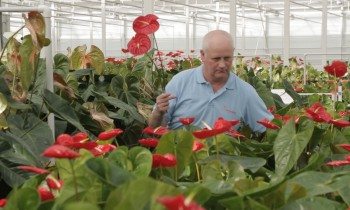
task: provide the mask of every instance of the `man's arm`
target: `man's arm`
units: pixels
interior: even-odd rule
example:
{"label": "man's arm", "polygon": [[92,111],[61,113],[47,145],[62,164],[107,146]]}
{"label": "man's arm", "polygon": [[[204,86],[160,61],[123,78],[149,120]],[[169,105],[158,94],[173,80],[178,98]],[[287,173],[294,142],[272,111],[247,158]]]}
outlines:
{"label": "man's arm", "polygon": [[148,122],[149,126],[154,128],[163,125],[161,126],[165,126],[166,124],[166,122],[164,122],[164,116],[168,110],[169,108],[169,100],[177,98],[169,93],[163,93],[156,98],[156,102],[154,110],[153,109],[152,114]]}

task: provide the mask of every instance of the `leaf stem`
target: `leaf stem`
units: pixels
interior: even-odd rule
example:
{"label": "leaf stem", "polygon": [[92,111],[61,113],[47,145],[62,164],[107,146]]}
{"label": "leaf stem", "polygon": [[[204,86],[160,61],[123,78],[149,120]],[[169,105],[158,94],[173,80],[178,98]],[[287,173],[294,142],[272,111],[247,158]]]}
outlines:
{"label": "leaf stem", "polygon": [[78,199],[78,189],[76,176],[74,168],[72,161],[73,160],[69,160],[69,162],[72,172],[74,186],[75,192],[75,197],[77,201]]}

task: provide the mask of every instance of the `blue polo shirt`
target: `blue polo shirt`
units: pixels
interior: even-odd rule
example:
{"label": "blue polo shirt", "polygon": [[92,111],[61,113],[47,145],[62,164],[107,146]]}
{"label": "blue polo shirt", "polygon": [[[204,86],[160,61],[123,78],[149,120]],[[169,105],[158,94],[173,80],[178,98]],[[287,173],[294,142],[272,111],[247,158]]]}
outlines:
{"label": "blue polo shirt", "polygon": [[203,128],[205,123],[212,127],[215,121],[220,117],[222,117],[227,120],[233,120],[238,119],[249,125],[250,128],[254,131],[261,132],[265,131],[265,127],[256,122],[257,121],[263,118],[273,119],[272,114],[268,112],[264,103],[252,86],[235,75],[236,74],[231,73],[227,82],[222,88],[215,93],[214,92],[211,86],[204,78],[201,65],[199,67],[183,71],[175,75],[165,88],[165,92],[170,93],[177,98],[170,100],[169,109],[165,116],[165,121],[171,129],[176,129],[182,126],[181,122],[179,122],[179,118],[184,117],[195,117],[194,126]]}

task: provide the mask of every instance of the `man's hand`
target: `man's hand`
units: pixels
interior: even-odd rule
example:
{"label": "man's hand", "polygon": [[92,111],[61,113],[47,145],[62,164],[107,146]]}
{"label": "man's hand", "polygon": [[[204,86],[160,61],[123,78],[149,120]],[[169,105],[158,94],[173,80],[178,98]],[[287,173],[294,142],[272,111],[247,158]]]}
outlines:
{"label": "man's hand", "polygon": [[166,113],[169,107],[169,100],[177,98],[169,93],[163,93],[157,97],[156,100],[156,104],[154,112],[155,111],[161,114],[162,114]]}
{"label": "man's hand", "polygon": [[155,108],[153,111],[151,116],[149,120],[149,126],[153,127],[154,128],[159,126],[162,125],[163,121],[164,114],[168,111],[169,107],[169,101],[172,99],[177,98],[169,93],[164,93],[160,95],[156,98],[156,101]]}

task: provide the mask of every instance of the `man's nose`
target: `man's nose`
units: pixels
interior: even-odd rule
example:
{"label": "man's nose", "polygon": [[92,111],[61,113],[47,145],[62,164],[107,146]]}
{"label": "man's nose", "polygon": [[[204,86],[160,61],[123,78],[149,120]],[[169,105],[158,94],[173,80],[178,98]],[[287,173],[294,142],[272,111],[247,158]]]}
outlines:
{"label": "man's nose", "polygon": [[224,58],[220,58],[219,63],[219,67],[225,67],[226,66],[225,63],[226,63]]}

